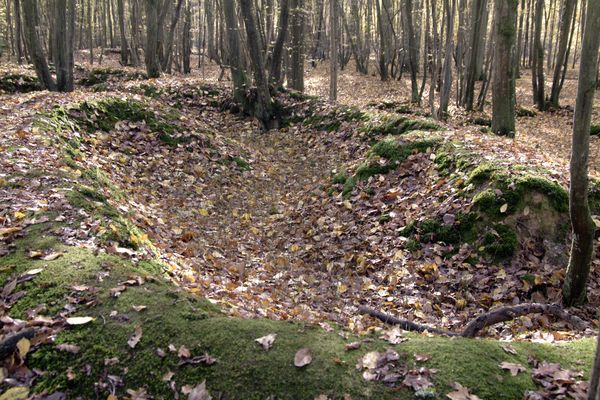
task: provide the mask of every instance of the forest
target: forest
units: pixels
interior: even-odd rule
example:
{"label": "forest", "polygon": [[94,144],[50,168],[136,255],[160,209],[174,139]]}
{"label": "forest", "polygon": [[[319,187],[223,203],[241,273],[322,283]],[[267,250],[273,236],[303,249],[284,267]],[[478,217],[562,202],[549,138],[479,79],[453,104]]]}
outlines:
{"label": "forest", "polygon": [[452,400],[600,400],[600,0],[0,0],[0,400],[128,399],[267,400],[447,399]]}

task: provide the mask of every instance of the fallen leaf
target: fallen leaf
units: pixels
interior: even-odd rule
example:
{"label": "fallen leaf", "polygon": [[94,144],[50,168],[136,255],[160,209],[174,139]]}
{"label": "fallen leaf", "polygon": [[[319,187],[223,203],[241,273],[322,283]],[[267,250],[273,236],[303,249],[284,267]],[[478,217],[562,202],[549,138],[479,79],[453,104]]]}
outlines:
{"label": "fallen leaf", "polygon": [[23,276],[30,275],[36,275],[40,273],[45,269],[42,268],[36,268],[38,269],[34,269],[26,271],[23,275]]}
{"label": "fallen leaf", "polygon": [[41,259],[47,261],[51,261],[56,259],[65,254],[61,252],[54,252],[41,257]]}
{"label": "fallen leaf", "polygon": [[167,382],[171,380],[175,374],[174,372],[170,371],[169,371],[163,375],[161,379],[162,379],[163,382]]}
{"label": "fallen leaf", "polygon": [[71,317],[66,319],[66,323],[69,325],[81,325],[86,324],[96,319],[92,317]]}
{"label": "fallen leaf", "polygon": [[356,342],[352,342],[345,345],[345,349],[346,351],[355,350],[360,348],[362,344],[362,342],[358,341],[354,341]]}
{"label": "fallen leaf", "polygon": [[276,332],[256,339],[254,340],[258,343],[259,343],[264,350],[267,351],[271,348],[277,336]]}
{"label": "fallen leaf", "polygon": [[[181,345],[178,351],[178,356],[181,358],[189,358],[191,357],[191,353],[189,349],[183,345]],[[169,346],[169,349],[171,349],[171,346]]]}
{"label": "fallen leaf", "polygon": [[470,393],[469,390],[458,383],[455,383],[453,386],[455,390],[454,392],[451,392],[446,395],[450,400],[482,400],[477,396],[475,395]]}
{"label": "fallen leaf", "polygon": [[518,373],[527,370],[520,364],[507,362],[503,362],[498,366],[503,369],[509,370],[512,376],[516,376]]}
{"label": "fallen leaf", "polygon": [[29,394],[29,389],[26,387],[21,386],[19,387],[15,387],[11,388],[6,391],[1,395],[0,396],[0,400],[25,400],[28,398]]}
{"label": "fallen leaf", "polygon": [[134,334],[131,335],[127,342],[129,346],[129,347],[133,348],[137,347],[136,346],[140,341],[143,335],[141,326],[137,325],[139,326],[136,326]]}
{"label": "fallen leaf", "polygon": [[303,367],[311,363],[312,359],[311,352],[309,348],[302,348],[296,352],[294,359],[294,365],[299,368]]}
{"label": "fallen leaf", "polygon": [[62,351],[68,352],[74,354],[76,354],[80,351],[80,347],[76,345],[63,343],[56,346],[56,349]]}
{"label": "fallen leaf", "polygon": [[419,353],[414,353],[415,360],[418,361],[423,362],[428,361],[431,357],[430,355]]}
{"label": "fallen leaf", "polygon": [[211,396],[206,388],[206,381],[203,381],[202,383],[196,386],[189,392],[188,396],[188,400],[212,400]]}
{"label": "fallen leaf", "polygon": [[147,306],[143,305],[133,305],[132,307],[136,312],[140,312],[147,309]]}
{"label": "fallen leaf", "polygon": [[508,207],[508,203],[503,204],[500,208],[500,212],[502,213],[505,213],[507,211]]}
{"label": "fallen leaf", "polygon": [[505,352],[513,355],[517,355],[518,354],[516,350],[509,344],[503,344],[501,347]]}
{"label": "fallen leaf", "polygon": [[24,360],[31,347],[31,345],[30,341],[26,338],[21,338],[17,343],[17,348],[21,359]]}

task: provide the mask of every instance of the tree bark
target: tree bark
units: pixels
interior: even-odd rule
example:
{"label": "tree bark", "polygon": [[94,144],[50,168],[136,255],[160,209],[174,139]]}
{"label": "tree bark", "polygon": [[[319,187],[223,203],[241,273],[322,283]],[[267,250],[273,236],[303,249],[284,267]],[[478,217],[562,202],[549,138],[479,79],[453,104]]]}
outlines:
{"label": "tree bark", "polygon": [[304,0],[291,0],[291,49],[290,53],[291,57],[291,74],[288,80],[289,86],[293,89],[301,92],[304,91],[304,47],[303,43],[304,19],[305,11],[303,8],[304,4]]}
{"label": "tree bark", "polygon": [[420,101],[419,91],[417,79],[418,65],[418,51],[417,47],[418,45],[414,33],[414,28],[412,14],[413,9],[412,4],[412,0],[404,0],[404,11],[406,15],[407,27],[408,42],[409,64],[411,80],[411,102],[416,103]]}
{"label": "tree bark", "polygon": [[533,44],[532,75],[533,95],[534,103],[540,111],[545,111],[546,107],[544,93],[545,89],[544,72],[543,62],[544,56],[544,50],[542,45],[541,36],[544,4],[544,0],[535,0],[535,19]]}
{"label": "tree bark", "polygon": [[159,0],[146,0],[146,36],[145,61],[147,74],[149,78],[158,78],[160,75],[160,65],[158,57],[158,48],[159,36],[158,23],[159,25],[158,15]]}
{"label": "tree bark", "polygon": [[515,41],[517,24],[518,0],[496,0],[494,7],[495,38],[494,53],[495,62],[493,76],[492,106],[493,110],[492,123],[492,131],[499,135],[514,137],[515,133]]}
{"label": "tree bark", "polygon": [[175,9],[173,13],[166,40],[163,47],[162,63],[161,67],[163,71],[169,71],[172,60],[173,52],[173,45],[176,27],[180,17],[183,0],[178,0]]}
{"label": "tree bark", "polygon": [[593,253],[595,224],[592,220],[588,200],[588,159],[589,153],[590,127],[595,90],[596,76],[598,65],[598,53],[600,42],[600,0],[589,0],[586,18],[584,36],[582,43],[577,96],[574,114],[571,158],[570,163],[570,172],[571,180],[569,194],[570,214],[573,231],[573,237],[570,258],[563,288],[563,302],[567,305],[575,305],[582,304],[586,299],[586,286]]}
{"label": "tree bark", "polygon": [[481,56],[479,53],[482,34],[483,13],[485,9],[485,0],[474,0],[472,5],[471,14],[471,21],[470,26],[471,32],[469,55],[468,62],[466,66],[465,80],[464,85],[462,104],[468,112],[473,109],[474,98],[475,82],[477,78],[476,74],[477,72],[476,68],[478,60]]}
{"label": "tree bark", "polygon": [[454,30],[454,19],[456,8],[456,0],[452,0],[451,7],[449,0],[444,0],[446,15],[446,38],[444,60],[442,75],[442,84],[440,92],[440,96],[438,114],[438,119],[445,121],[448,116],[448,108],[452,83],[452,58]]}
{"label": "tree bark", "polygon": [[120,47],[121,65],[128,65],[128,51],[129,47],[127,41],[125,26],[125,20],[124,3],[123,5],[124,0],[117,0],[118,22],[119,29],[120,33]]}
{"label": "tree bark", "polygon": [[14,0],[14,5],[15,27],[15,36],[14,34],[16,51],[17,60],[18,64],[22,64],[23,58],[22,36],[21,15],[21,4],[20,0]]}
{"label": "tree bark", "polygon": [[247,110],[248,108],[246,93],[249,88],[247,75],[243,68],[241,56],[241,48],[238,23],[236,16],[235,0],[223,0],[223,12],[226,25],[227,39],[229,58],[228,56],[233,84],[233,95],[236,102],[241,105],[242,109]]}
{"label": "tree bark", "polygon": [[329,102],[334,104],[337,99],[337,58],[336,54],[338,37],[338,18],[337,13],[336,0],[330,0],[330,43],[329,47],[331,52],[330,59],[330,69]]}
{"label": "tree bark", "polygon": [[250,58],[253,69],[254,82],[256,87],[256,100],[253,105],[254,114],[262,124],[264,129],[277,128],[277,122],[273,117],[273,103],[269,91],[267,75],[264,67],[262,45],[258,30],[253,4],[253,0],[240,0],[241,11],[243,16]]}
{"label": "tree bark", "polygon": [[559,107],[559,99],[561,88],[561,78],[563,69],[567,67],[567,50],[569,39],[569,33],[576,2],[575,0],[565,0],[561,14],[559,40],[558,49],[556,55],[556,61],[554,67],[552,89],[551,88],[550,104],[555,107]]}
{"label": "tree bark", "polygon": [[46,57],[43,49],[40,43],[38,35],[38,26],[36,18],[37,10],[37,0],[23,0],[23,7],[24,21],[26,29],[26,37],[29,53],[39,80],[45,89],[52,91],[56,91],[56,84],[50,73]]}
{"label": "tree bark", "polygon": [[283,54],[283,49],[287,33],[289,14],[289,0],[281,0],[280,4],[280,8],[277,38],[273,50],[269,78],[272,83],[278,86],[281,85],[281,69]]}
{"label": "tree bark", "polygon": [[[191,31],[192,13],[189,3],[186,8],[185,13],[184,23],[182,29],[182,53],[183,73],[187,74],[191,73],[191,65],[192,39]],[[201,57],[201,55],[198,56]]]}

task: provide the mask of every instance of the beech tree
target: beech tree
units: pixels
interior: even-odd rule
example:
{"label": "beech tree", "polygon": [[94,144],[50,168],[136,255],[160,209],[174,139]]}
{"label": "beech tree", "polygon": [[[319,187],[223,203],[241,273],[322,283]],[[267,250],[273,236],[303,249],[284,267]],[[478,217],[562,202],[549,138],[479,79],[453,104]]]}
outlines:
{"label": "beech tree", "polygon": [[514,47],[515,43],[517,18],[517,9],[518,5],[517,0],[496,0],[494,3],[495,42],[494,51],[495,66],[493,74],[492,131],[497,134],[514,137],[515,133],[515,51]]}
{"label": "beech tree", "polygon": [[[600,0],[589,0],[585,23],[585,30],[582,46],[577,95],[573,121],[572,147],[570,165],[570,171],[569,206],[573,235],[570,258],[563,288],[563,302],[567,305],[577,305],[583,303],[586,298],[586,288],[594,247],[594,240],[595,224],[591,217],[588,199],[588,167],[590,132],[591,119],[596,85],[596,76],[598,68],[598,54],[600,42]],[[600,395],[596,386],[593,393]]]}

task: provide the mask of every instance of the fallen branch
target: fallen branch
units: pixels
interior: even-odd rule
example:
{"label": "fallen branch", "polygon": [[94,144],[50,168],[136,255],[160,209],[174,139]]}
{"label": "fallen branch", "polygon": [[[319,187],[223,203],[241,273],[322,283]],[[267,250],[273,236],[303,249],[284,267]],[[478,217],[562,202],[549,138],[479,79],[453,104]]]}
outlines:
{"label": "fallen branch", "polygon": [[459,336],[471,338],[484,328],[503,322],[510,321],[521,316],[538,313],[551,315],[557,318],[565,321],[577,329],[583,329],[584,324],[581,319],[566,312],[557,304],[526,303],[521,305],[503,307],[492,310],[479,316],[467,324],[466,328],[460,333],[456,333],[437,328],[419,324],[406,320],[399,319],[395,317],[364,306],[359,306],[359,312],[363,314],[367,314],[378,319],[387,324],[398,325],[403,329],[409,331],[423,332],[425,331],[450,336]]}
{"label": "fallen branch", "polygon": [[14,352],[19,341],[24,338],[31,339],[35,334],[34,329],[26,329],[16,333],[8,336],[0,342],[0,360],[2,360],[9,356]]}
{"label": "fallen branch", "polygon": [[367,314],[373,317],[377,318],[383,322],[388,324],[400,326],[403,330],[410,331],[422,332],[426,331],[439,334],[451,336],[460,336],[460,334],[455,333],[448,331],[415,323],[411,321],[399,319],[395,317],[370,308],[364,306],[360,306],[358,311],[362,314]]}
{"label": "fallen branch", "polygon": [[502,307],[493,310],[481,315],[469,323],[460,336],[467,337],[473,337],[483,328],[499,323],[509,321],[524,315],[533,314],[547,314],[567,322],[578,329],[583,329],[584,323],[580,318],[571,315],[566,312],[557,304],[527,303],[519,305]]}

